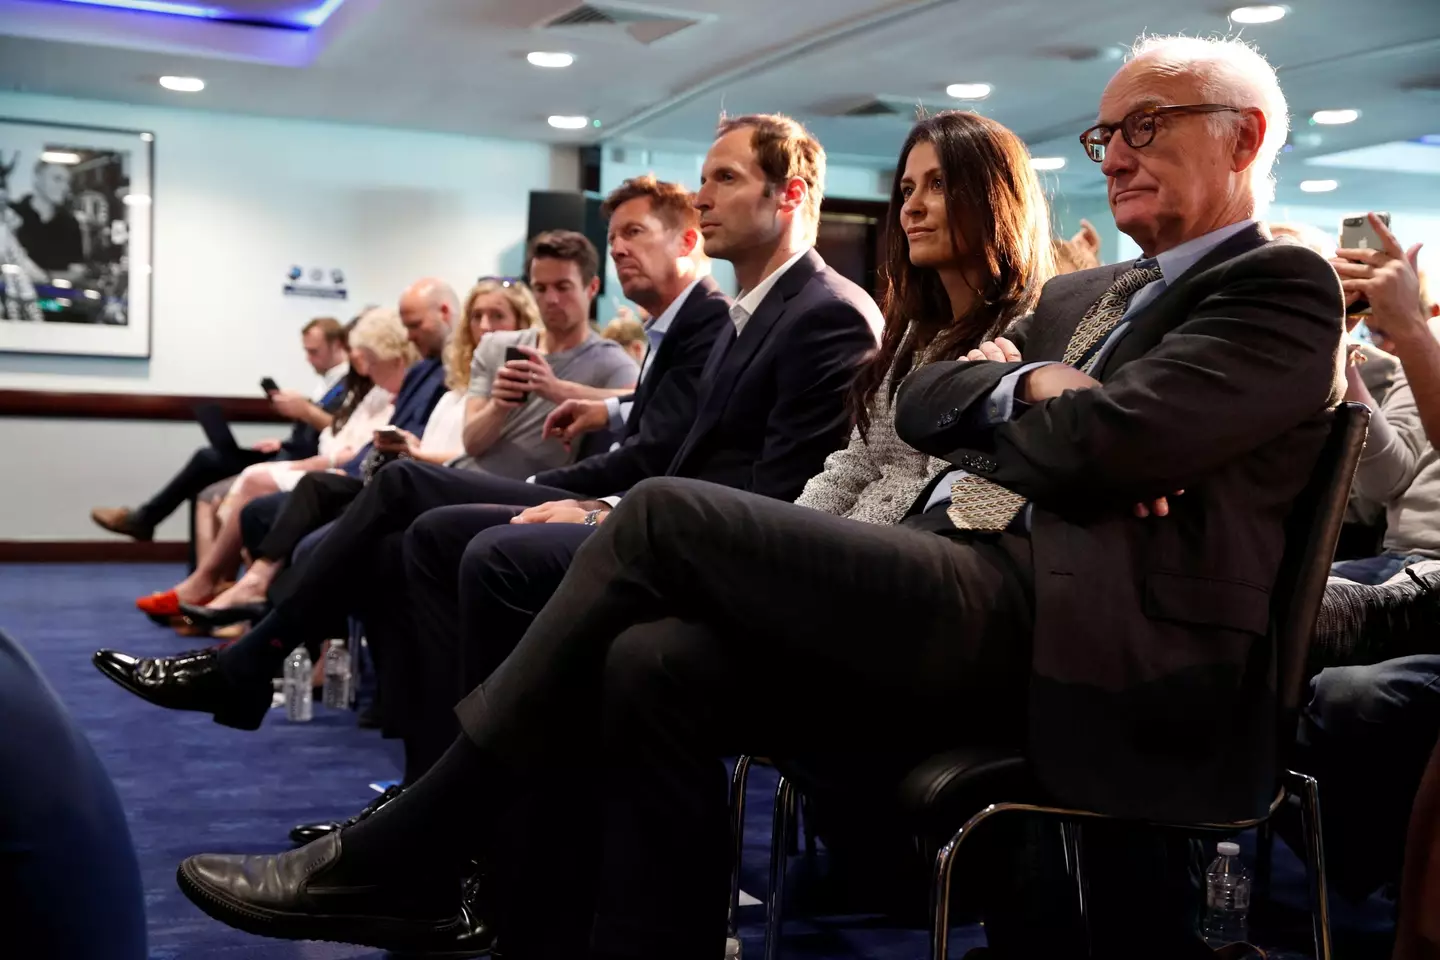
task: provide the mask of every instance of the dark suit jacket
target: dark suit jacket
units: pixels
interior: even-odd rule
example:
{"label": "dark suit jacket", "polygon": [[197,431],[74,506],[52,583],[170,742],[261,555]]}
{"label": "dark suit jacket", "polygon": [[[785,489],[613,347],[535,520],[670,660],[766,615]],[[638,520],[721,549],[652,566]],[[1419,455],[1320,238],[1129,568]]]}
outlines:
{"label": "dark suit jacket", "polygon": [[645,377],[629,399],[632,404],[619,449],[536,475],[536,483],[594,497],[620,494],[645,478],[663,475],[696,418],[702,371],[716,339],[730,322],[729,312],[730,300],[708,276],[688,294],[660,342]]}
{"label": "dark suit jacket", "polygon": [[[1343,386],[1340,362],[1343,309],[1338,280],[1326,261],[1299,245],[1268,242],[1254,229],[1225,241],[1143,309],[1095,375],[1103,386],[1044,401],[995,429],[965,415],[1015,364],[949,362],[926,364],[904,382],[897,399],[897,432],[907,443],[1025,495],[1031,502],[1035,610],[1028,751],[1041,781],[1061,802],[1130,817],[1197,820],[1236,819],[1258,815],[1272,798],[1276,742],[1275,655],[1269,635],[1270,595],[1284,548],[1283,521],[1315,464]],[[1013,332],[1026,360],[1059,359],[1080,317],[1129,263],[1058,277],[1046,285],[1035,313]],[[1131,514],[1134,503],[1170,494],[1171,517],[1141,520]]]}
{"label": "dark suit jacket", "polygon": [[[446,391],[444,364],[437,358],[423,358],[407,371],[394,401],[394,410],[389,423],[422,438],[430,415]],[[373,449],[372,442],[366,444],[343,469],[349,475],[356,478],[361,476],[363,463]]]}
{"label": "dark suit jacket", "polygon": [[846,443],[851,427],[845,400],[857,370],[874,349],[883,321],[875,303],[863,289],[826,266],[812,249],[781,276],[736,338],[732,327],[721,332],[704,370],[705,387],[698,416],[666,474],[700,479],[792,502],[809,479],[822,470],[825,457]]}

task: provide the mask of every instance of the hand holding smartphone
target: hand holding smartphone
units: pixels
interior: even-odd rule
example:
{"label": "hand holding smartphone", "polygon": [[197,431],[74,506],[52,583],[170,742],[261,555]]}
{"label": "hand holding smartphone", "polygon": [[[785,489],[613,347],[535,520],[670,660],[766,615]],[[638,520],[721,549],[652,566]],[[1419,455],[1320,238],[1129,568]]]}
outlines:
{"label": "hand holding smartphone", "polygon": [[279,387],[275,380],[267,376],[260,381],[261,388],[267,396],[279,392]]}
{"label": "hand holding smartphone", "polygon": [[403,434],[398,427],[391,425],[387,425],[380,428],[376,431],[376,435],[377,439],[387,444],[394,445],[405,445],[405,439]]}
{"label": "hand holding smartphone", "polygon": [[[1384,241],[1375,230],[1365,213],[1343,217],[1341,224],[1338,247],[1342,249],[1384,249]],[[1346,309],[1347,316],[1365,316],[1371,313],[1370,303],[1363,297],[1349,304]],[[1388,228],[1391,222],[1391,215],[1387,212],[1377,212],[1376,217]]]}
{"label": "hand holding smartphone", "polygon": [[[528,378],[522,378],[517,373],[515,379],[506,379],[504,384],[507,389],[513,390],[523,395],[529,393]],[[528,361],[532,358],[521,349],[515,346],[506,347],[504,358],[506,365],[513,361]]]}

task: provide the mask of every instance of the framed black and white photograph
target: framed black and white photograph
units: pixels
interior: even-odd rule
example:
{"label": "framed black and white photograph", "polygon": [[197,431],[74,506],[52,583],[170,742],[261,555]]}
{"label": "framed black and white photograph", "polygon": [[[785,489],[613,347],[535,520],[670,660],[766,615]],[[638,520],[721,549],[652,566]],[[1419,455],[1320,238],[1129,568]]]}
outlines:
{"label": "framed black and white photograph", "polygon": [[145,358],[150,356],[152,269],[153,137],[150,133],[0,118],[0,352],[16,352]]}

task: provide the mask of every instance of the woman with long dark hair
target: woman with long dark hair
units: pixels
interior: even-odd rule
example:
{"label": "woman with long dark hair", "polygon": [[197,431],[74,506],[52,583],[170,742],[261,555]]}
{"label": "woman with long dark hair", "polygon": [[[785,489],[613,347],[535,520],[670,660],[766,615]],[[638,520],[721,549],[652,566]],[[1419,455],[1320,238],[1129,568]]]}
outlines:
{"label": "woman with long dark hair", "polygon": [[901,148],[891,193],[882,304],[886,322],[879,349],[856,379],[850,400],[857,427],[848,446],[827,458],[824,471],[809,482],[796,503],[864,522],[898,523],[934,476],[953,468],[904,444],[895,434],[891,406],[901,380],[918,366],[931,361],[959,359],[1033,309],[1041,287],[1055,271],[1047,204],[1023,142],[1003,125],[971,112],[947,111],[919,120]]}

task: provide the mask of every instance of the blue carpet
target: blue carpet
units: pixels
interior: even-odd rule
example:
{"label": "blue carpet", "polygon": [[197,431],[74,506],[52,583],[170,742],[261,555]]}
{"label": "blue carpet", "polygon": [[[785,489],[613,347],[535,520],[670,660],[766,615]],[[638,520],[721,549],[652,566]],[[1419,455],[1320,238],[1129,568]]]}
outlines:
{"label": "blue carpet", "polygon": [[[380,960],[385,954],[363,948],[263,940],[229,929],[208,919],[179,893],[173,876],[180,859],[202,851],[271,852],[282,848],[293,823],[355,812],[373,796],[367,783],[400,775],[398,747],[356,727],[352,714],[317,709],[311,724],[288,724],[277,712],[255,734],[220,727],[204,716],[163,711],[138,701],[97,674],[88,658],[103,645],[145,655],[165,655],[202,645],[156,627],[132,609],[134,597],[172,584],[183,572],[177,567],[145,565],[0,565],[0,624],[28,649],[93,743],[112,776],[127,811],[144,878],[152,958],[246,960]],[[875,918],[837,918],[833,920],[796,919],[786,924],[786,958],[916,960],[926,954],[926,934]],[[1283,844],[1276,843],[1274,905],[1255,921],[1254,939],[1276,949],[1276,958],[1308,957],[1303,868]],[[757,767],[751,774],[741,886],[763,899],[766,882],[774,771]],[[1361,906],[1334,904],[1338,955],[1348,958],[1387,958],[1390,906],[1376,897]],[[744,953],[753,960],[763,955],[760,907],[742,909]],[[979,926],[955,930],[956,956],[984,941]]]}

